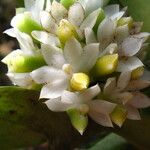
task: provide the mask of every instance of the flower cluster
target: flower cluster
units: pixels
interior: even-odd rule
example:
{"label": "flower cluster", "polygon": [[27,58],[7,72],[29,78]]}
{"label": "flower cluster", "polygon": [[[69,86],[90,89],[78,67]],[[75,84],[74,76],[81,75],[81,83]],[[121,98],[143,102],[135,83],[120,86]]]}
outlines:
{"label": "flower cluster", "polygon": [[144,75],[150,72],[144,71],[144,65],[140,59],[144,49],[147,44],[145,43],[150,34],[145,32],[141,33],[142,23],[133,21],[132,17],[126,17],[126,8],[120,10],[119,5],[106,5],[108,1],[100,0],[62,0],[58,2],[54,0],[52,3],[48,0],[24,0],[25,8],[20,8],[16,9],[16,16],[12,19],[11,24],[13,28],[7,30],[3,32],[17,39],[21,48],[12,52],[2,60],[8,67],[8,76],[12,81],[16,85],[30,89],[40,90],[40,99],[45,99],[45,103],[50,110],[58,112],[62,111],[66,111],[70,119],[73,126],[82,134],[87,126],[89,116],[96,122],[101,125],[109,127],[113,127],[113,123],[121,127],[126,119],[140,120],[139,108],[145,108],[150,106],[150,99],[139,91],[142,89],[148,87],[150,83],[149,79]]}

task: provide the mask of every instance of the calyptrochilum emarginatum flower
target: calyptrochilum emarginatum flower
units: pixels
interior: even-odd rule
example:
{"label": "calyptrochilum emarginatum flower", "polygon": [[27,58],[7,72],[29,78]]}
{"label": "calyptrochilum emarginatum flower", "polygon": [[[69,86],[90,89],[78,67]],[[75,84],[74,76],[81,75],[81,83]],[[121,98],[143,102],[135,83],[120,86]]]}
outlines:
{"label": "calyptrochilum emarginatum flower", "polygon": [[2,60],[8,67],[8,76],[15,85],[30,89],[35,89],[40,91],[40,95],[39,99],[45,99],[45,104],[51,111],[58,112],[66,111],[73,125],[82,135],[88,123],[88,116],[97,123],[104,126],[111,127],[115,124],[121,127],[126,119],[139,120],[141,119],[138,109],[145,108],[150,106],[150,99],[139,91],[150,85],[150,78],[145,77],[145,72],[150,73],[145,70],[141,55],[143,55],[145,46],[147,45],[146,41],[150,34],[146,32],[141,32],[142,22],[134,22],[132,17],[126,15],[127,8],[120,9],[118,5],[107,5],[108,1],[102,0],[61,0],[60,2],[47,0],[24,0],[25,8],[17,8],[15,15],[11,22],[12,28],[5,31],[4,33],[16,38],[20,44],[20,49],[13,51]]}

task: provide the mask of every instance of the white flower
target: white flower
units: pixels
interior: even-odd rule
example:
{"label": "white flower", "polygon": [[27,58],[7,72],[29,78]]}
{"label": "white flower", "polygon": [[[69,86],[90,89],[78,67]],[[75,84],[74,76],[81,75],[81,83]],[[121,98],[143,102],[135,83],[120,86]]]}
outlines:
{"label": "white flower", "polygon": [[109,115],[113,110],[115,108],[116,104],[111,103],[100,99],[93,99],[100,93],[100,89],[98,85],[96,85],[84,91],[80,92],[76,92],[64,91],[61,97],[56,99],[51,99],[45,102],[49,109],[53,111],[59,112],[60,111],[66,111],[70,109],[77,109],[81,114],[85,115],[88,113],[89,116],[96,122],[101,125],[111,127],[113,126],[110,118]]}
{"label": "white flower", "polygon": [[115,79],[117,78],[110,78],[108,79],[104,88],[103,93],[103,94],[108,96],[111,101],[112,102],[116,103],[124,109],[125,113],[127,112],[127,116],[121,116],[123,117],[121,121],[113,122],[115,123],[119,126],[123,126],[122,125],[126,118],[134,120],[138,120],[140,119],[140,115],[138,109],[141,108],[145,108],[150,106],[150,99],[145,95],[139,92],[139,90],[140,90],[149,86],[150,86],[150,81],[146,81],[138,79],[139,80],[131,80],[131,72],[122,72],[118,80]]}
{"label": "white flower", "polygon": [[[15,85],[17,85],[23,87],[30,88],[35,84],[33,80],[30,75],[30,72],[22,73],[17,72],[17,73],[13,71],[12,70],[11,68],[16,66],[12,66],[12,61],[16,61],[17,63],[16,59],[18,59],[20,55],[20,57],[40,56],[41,55],[38,48],[34,43],[32,38],[28,34],[20,32],[19,30],[15,28],[13,28],[6,30],[4,33],[17,39],[19,43],[21,49],[15,50],[6,56],[2,61],[4,63],[8,65],[8,71],[7,75],[13,83]],[[19,68],[17,69],[22,69],[20,68]]]}
{"label": "white flower", "polygon": [[[60,96],[61,96],[62,92],[67,89],[70,88],[69,83],[73,73],[84,72],[89,72],[92,68],[94,65],[97,59],[99,52],[98,44],[90,44],[82,48],[80,43],[74,38],[72,38],[67,42],[65,46],[64,51],[54,46],[48,45],[43,44],[41,48],[42,53],[45,59],[45,60],[49,66],[45,66],[36,70],[34,70],[31,74],[32,77],[35,82],[39,84],[42,84],[47,83],[43,87],[41,91],[40,98],[56,98]],[[67,67],[70,67],[70,69],[69,72],[65,70],[69,68]]]}

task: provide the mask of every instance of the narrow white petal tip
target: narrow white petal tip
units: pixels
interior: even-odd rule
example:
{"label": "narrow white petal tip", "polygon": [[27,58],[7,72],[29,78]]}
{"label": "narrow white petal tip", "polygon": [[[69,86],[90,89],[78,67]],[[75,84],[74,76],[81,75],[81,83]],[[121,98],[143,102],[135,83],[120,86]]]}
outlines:
{"label": "narrow white petal tip", "polygon": [[84,134],[84,130],[78,130],[78,131],[82,136]]}

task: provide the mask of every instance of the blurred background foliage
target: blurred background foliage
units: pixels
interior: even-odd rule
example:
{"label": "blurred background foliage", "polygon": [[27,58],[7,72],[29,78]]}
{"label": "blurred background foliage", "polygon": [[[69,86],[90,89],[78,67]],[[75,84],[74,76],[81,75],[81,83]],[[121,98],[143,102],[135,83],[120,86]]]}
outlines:
{"label": "blurred background foliage", "polygon": [[[10,146],[11,147],[19,147],[23,146],[36,145],[36,144],[41,142],[41,138],[43,141],[43,137],[40,137],[38,134],[31,131],[27,128],[23,126],[15,124],[2,120],[0,120],[0,150],[11,150]],[[15,7],[22,7],[24,3],[23,4],[23,0],[0,0],[0,59],[1,59],[11,51],[17,48],[18,46],[16,40],[7,36],[3,34],[3,31],[9,28],[10,28],[10,22],[11,18],[15,15]],[[112,4],[119,3],[123,7],[128,6],[128,14],[132,16],[136,21],[142,21],[144,22],[143,31],[145,31],[150,32],[150,0],[110,0],[111,5]],[[134,150],[138,149],[131,145],[128,141],[121,137],[113,133],[111,133],[104,137],[103,139],[97,140],[93,143],[90,144],[88,150]],[[4,75],[7,71],[7,69],[5,65],[0,62],[0,85],[10,85],[8,78]],[[25,149],[18,149],[21,150],[41,150],[46,149],[47,145],[43,145],[38,147],[34,148],[33,147]],[[149,68],[150,66],[150,50],[148,47],[148,52],[145,59],[145,63]],[[149,96],[150,94],[149,89],[146,91]],[[149,114],[150,110],[148,110],[144,113]],[[0,110],[3,106],[1,102],[0,106]],[[15,113],[12,111],[10,111],[10,113]],[[13,137],[16,136],[16,138]]]}

